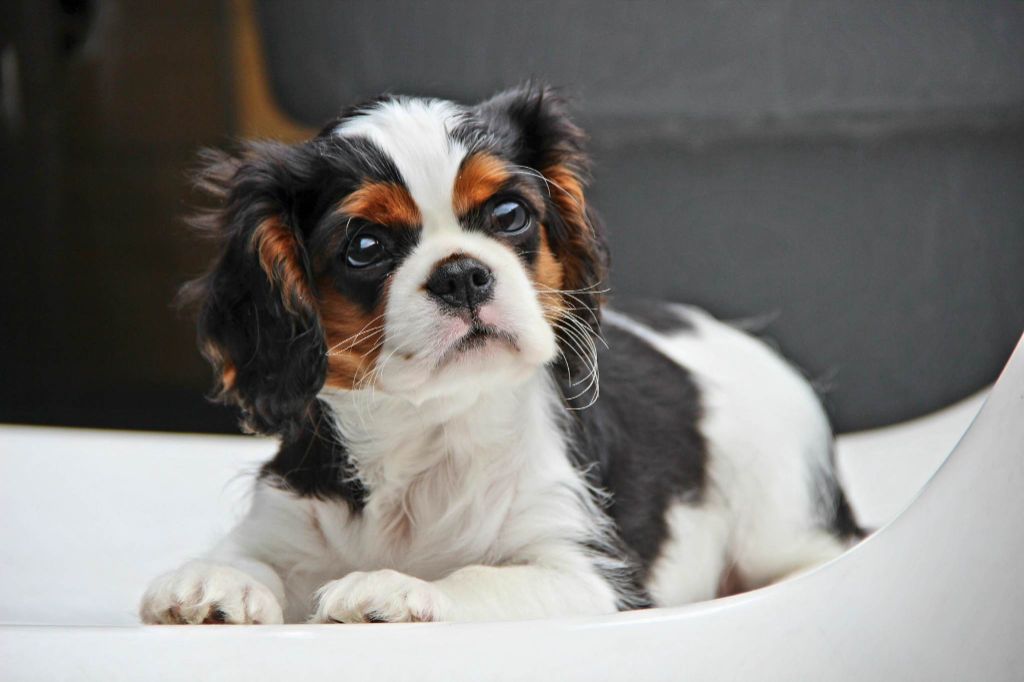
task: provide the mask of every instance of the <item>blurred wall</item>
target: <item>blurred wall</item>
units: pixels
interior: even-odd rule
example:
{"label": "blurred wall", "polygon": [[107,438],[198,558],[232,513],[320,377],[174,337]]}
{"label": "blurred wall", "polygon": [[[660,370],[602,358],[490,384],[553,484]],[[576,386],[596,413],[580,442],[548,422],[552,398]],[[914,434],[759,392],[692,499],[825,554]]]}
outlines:
{"label": "blurred wall", "polygon": [[3,233],[0,303],[0,421],[158,429],[235,430],[232,414],[203,400],[210,374],[195,349],[192,323],[170,305],[178,285],[204,267],[210,248],[189,236],[180,219],[196,201],[185,178],[198,147],[223,144],[236,133],[296,139],[354,101],[385,90],[476,100],[532,75],[567,88],[591,137],[596,164],[592,199],[607,221],[613,250],[612,284],[619,293],[696,302],[726,317],[765,317],[767,335],[829,390],[827,400],[840,430],[863,428],[909,418],[957,400],[993,380],[1024,325],[1024,4],[1013,0],[644,2],[583,2],[246,0],[221,3],[197,1],[49,0],[7,2],[0,16],[0,79]]}

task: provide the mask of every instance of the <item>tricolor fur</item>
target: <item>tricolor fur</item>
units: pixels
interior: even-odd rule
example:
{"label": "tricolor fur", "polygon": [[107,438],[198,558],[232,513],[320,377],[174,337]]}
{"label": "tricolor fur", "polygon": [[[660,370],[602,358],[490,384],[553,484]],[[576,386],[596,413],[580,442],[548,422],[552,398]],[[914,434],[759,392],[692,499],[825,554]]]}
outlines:
{"label": "tricolor fur", "polygon": [[352,109],[303,144],[252,143],[236,155],[210,154],[201,181],[219,203],[201,222],[223,245],[209,273],[187,290],[200,306],[200,346],[217,371],[219,399],[240,407],[247,430],[280,436],[281,448],[259,475],[249,516],[207,555],[155,580],[140,607],[145,622],[328,622],[505,619],[605,612],[713,598],[723,585],[760,586],[838,554],[858,532],[832,472],[830,427],[815,395],[801,376],[762,343],[696,309],[660,303],[604,304],[607,254],[601,227],[586,201],[587,163],[581,134],[552,90],[527,85],[470,108],[439,100],[387,96]]}

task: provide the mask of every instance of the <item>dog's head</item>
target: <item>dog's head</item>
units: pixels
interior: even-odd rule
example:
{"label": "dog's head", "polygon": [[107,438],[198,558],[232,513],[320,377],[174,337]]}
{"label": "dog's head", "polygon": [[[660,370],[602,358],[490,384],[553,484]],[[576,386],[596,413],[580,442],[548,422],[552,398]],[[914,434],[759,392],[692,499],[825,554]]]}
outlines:
{"label": "dog's head", "polygon": [[582,132],[569,120],[563,100],[548,88],[527,86],[501,94],[472,108],[438,100],[385,97],[350,110],[310,141],[293,146],[254,142],[235,155],[209,154],[201,180],[220,206],[201,220],[222,242],[222,251],[208,274],[190,286],[189,293],[200,302],[199,345],[217,371],[221,399],[238,404],[251,431],[285,434],[300,424],[320,391],[369,389],[415,401],[520,382],[556,359],[570,370],[587,360],[596,328],[607,258],[604,242],[584,197],[587,168]]}

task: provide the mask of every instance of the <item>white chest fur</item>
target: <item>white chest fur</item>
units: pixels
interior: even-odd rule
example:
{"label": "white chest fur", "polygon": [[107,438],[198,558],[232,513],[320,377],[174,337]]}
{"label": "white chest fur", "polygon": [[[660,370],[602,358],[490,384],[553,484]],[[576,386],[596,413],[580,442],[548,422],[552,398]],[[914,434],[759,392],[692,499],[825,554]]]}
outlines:
{"label": "white chest fur", "polygon": [[253,512],[265,534],[268,525],[276,526],[280,551],[268,551],[266,557],[284,578],[291,600],[304,604],[317,586],[348,573],[389,567],[426,580],[438,579],[461,567],[474,564],[497,565],[548,556],[553,562],[600,534],[584,482],[566,457],[566,441],[556,420],[555,389],[542,373],[517,388],[417,406],[381,395],[342,393],[324,396],[335,412],[353,466],[369,492],[364,510],[352,511],[344,501],[301,498],[262,485],[255,498]]}

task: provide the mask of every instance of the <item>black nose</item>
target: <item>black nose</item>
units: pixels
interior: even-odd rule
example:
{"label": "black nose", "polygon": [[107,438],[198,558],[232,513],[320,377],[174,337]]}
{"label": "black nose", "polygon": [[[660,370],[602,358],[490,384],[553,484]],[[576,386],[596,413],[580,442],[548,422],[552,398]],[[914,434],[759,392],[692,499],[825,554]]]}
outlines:
{"label": "black nose", "polygon": [[491,298],[493,294],[494,282],[491,270],[477,260],[467,257],[462,257],[444,263],[437,267],[426,282],[426,288],[433,297],[446,305],[459,309],[463,308],[473,310]]}

